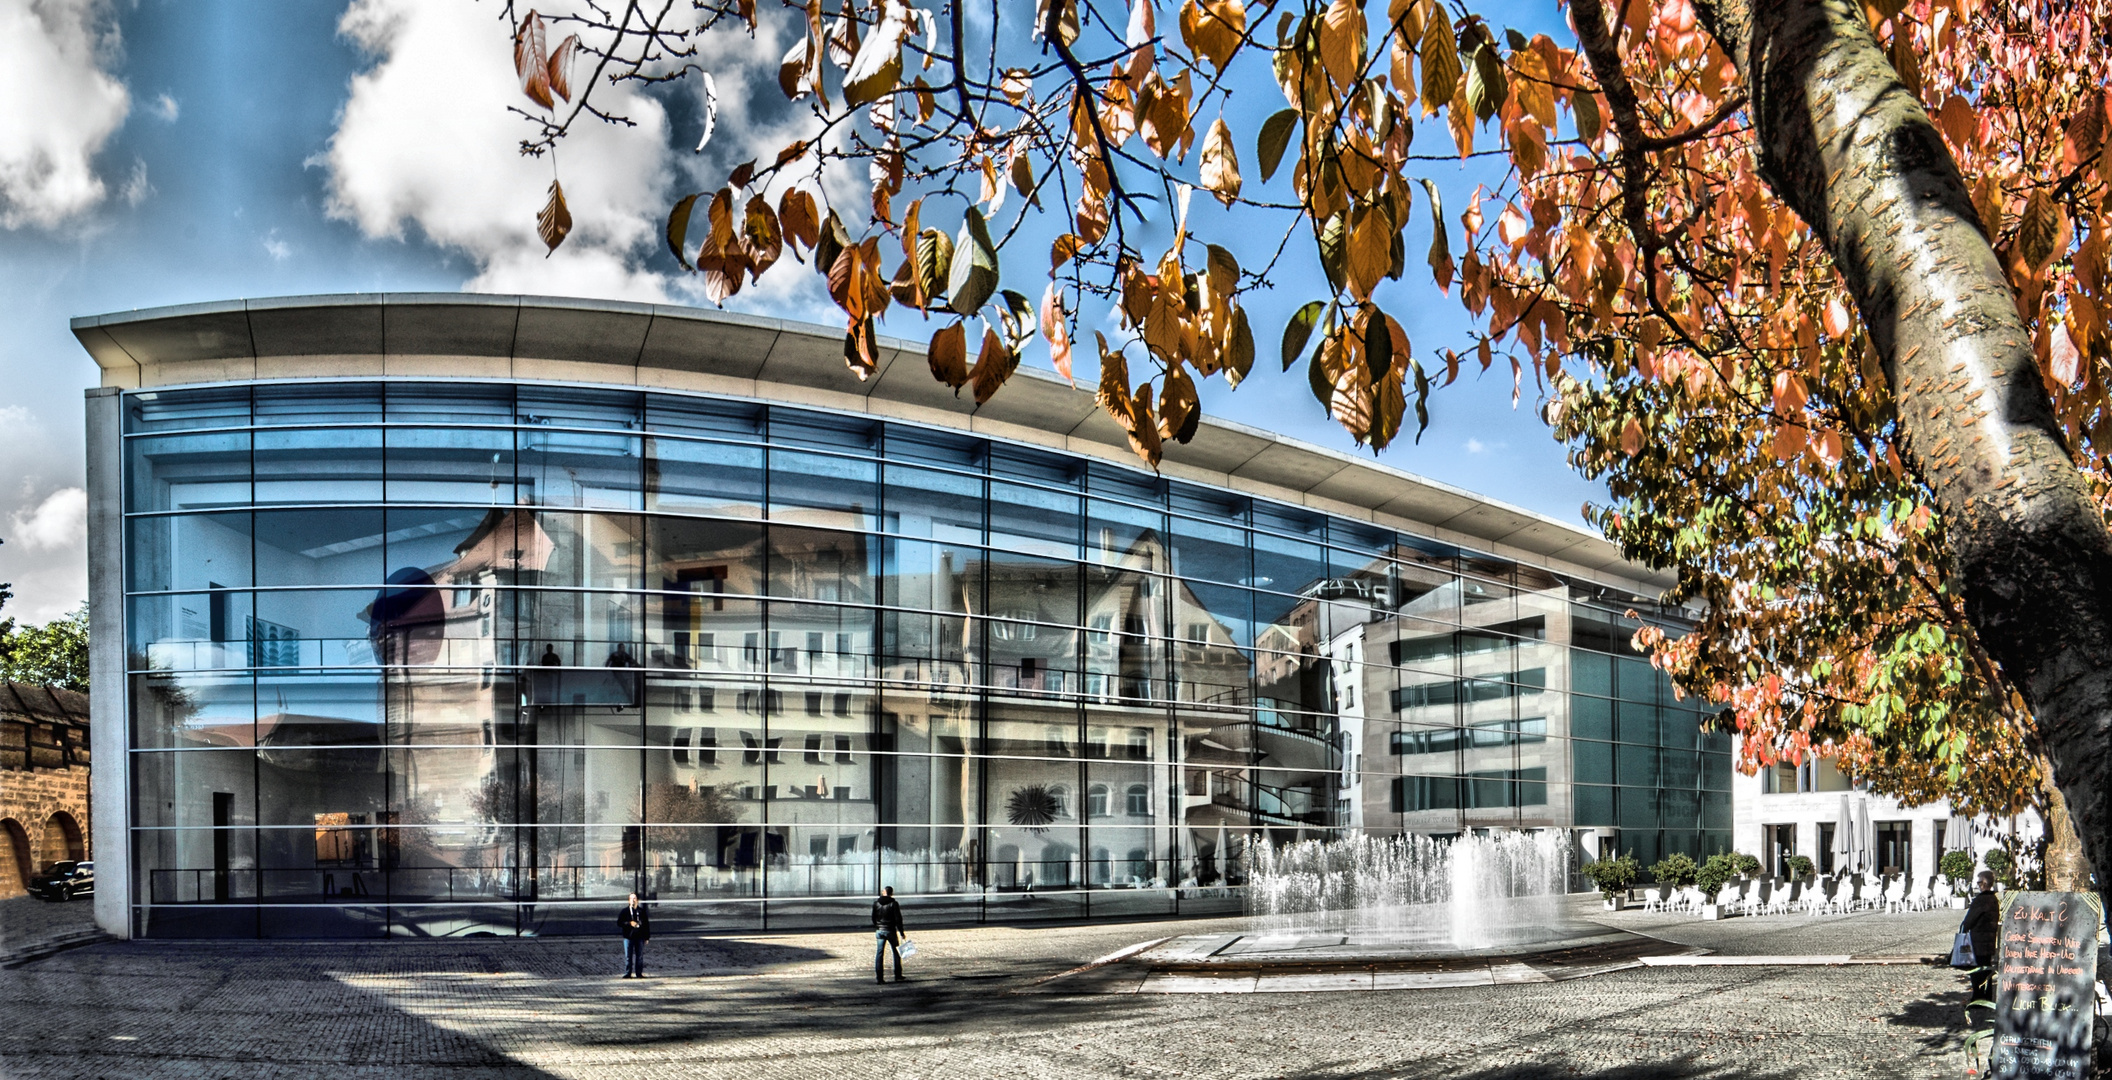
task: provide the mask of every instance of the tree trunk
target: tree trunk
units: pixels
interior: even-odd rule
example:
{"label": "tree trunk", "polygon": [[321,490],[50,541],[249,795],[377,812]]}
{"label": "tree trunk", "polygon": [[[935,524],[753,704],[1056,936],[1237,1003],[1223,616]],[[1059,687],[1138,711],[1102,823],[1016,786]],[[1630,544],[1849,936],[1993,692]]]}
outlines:
{"label": "tree trunk", "polygon": [[1935,493],[1957,561],[1955,582],[1977,634],[2032,707],[2044,752],[2090,865],[2112,865],[2107,779],[2112,749],[2112,534],[2064,445],[2008,283],[1949,151],[1916,98],[1902,85],[1857,6],[1849,0],[1696,0],[1703,24],[1735,63],[1751,104],[1763,174],[1773,191],[1801,215],[1834,257],[1884,366],[1906,432],[1906,450]]}
{"label": "tree trunk", "polygon": [[[2043,811],[2046,841],[2043,860],[2045,888],[2056,891],[2085,891],[2091,888],[2092,869],[2059,786],[2048,779],[2043,782]],[[2051,770],[2042,760],[2042,773],[2050,778]]]}

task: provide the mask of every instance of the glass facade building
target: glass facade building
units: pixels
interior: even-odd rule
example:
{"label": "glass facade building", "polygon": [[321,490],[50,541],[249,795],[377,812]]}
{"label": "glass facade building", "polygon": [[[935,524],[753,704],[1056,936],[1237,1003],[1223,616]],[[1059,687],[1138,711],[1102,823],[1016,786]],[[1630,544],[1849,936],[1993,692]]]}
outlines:
{"label": "glass facade building", "polygon": [[881,883],[909,899],[921,921],[1114,918],[1238,911],[1247,843],[1373,832],[1577,828],[1583,855],[1618,846],[1644,857],[1729,847],[1729,746],[1627,644],[1634,591],[1381,523],[1147,473],[1112,459],[970,430],[735,396],[541,380],[318,376],[131,388],[116,396],[116,492],[101,490],[121,547],[122,634],[98,608],[98,688],[121,677],[123,708],[96,711],[124,746],[125,849],[123,916],[134,936],[404,936],[605,932],[610,904],[637,890],[666,930],[854,924]]}

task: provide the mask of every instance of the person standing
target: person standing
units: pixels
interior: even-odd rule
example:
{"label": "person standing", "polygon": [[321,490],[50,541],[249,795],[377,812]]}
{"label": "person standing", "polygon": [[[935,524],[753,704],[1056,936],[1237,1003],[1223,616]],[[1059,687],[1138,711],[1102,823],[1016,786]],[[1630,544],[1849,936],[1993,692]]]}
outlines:
{"label": "person standing", "polygon": [[900,949],[903,927],[901,907],[894,898],[892,886],[884,886],[872,909],[872,920],[876,941],[875,964],[876,982],[886,983],[884,962],[892,949],[895,978],[897,982],[903,981]]}
{"label": "person standing", "polygon": [[650,937],[650,922],[648,912],[640,902],[637,893],[629,894],[626,907],[619,913],[617,924],[623,940],[624,978],[643,978],[643,946]]}
{"label": "person standing", "polygon": [[1971,974],[1971,1001],[1992,1000],[1991,992],[1997,952],[1997,940],[2000,924],[1995,876],[1991,871],[1982,870],[1976,878],[1976,889],[1957,931],[1969,935],[1976,965]]}

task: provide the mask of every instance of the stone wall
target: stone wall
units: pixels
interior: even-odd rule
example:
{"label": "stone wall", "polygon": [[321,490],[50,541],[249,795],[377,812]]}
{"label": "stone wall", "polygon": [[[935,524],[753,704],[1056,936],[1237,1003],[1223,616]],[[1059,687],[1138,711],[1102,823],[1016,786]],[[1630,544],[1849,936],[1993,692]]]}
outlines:
{"label": "stone wall", "polygon": [[69,691],[0,682],[0,899],[24,894],[24,877],[60,860],[91,858],[92,823],[89,812],[89,769],[87,697]]}

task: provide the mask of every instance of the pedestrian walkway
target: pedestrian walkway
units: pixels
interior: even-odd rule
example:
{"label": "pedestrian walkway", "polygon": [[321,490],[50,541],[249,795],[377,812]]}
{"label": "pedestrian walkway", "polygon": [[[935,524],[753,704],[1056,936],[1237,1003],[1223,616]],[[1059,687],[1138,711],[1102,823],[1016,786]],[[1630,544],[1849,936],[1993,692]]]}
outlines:
{"label": "pedestrian walkway", "polygon": [[93,918],[92,901],[86,898],[62,903],[47,902],[33,897],[18,897],[0,901],[0,969],[32,962],[65,950],[109,939],[96,925]]}
{"label": "pedestrian walkway", "polygon": [[[872,984],[870,930],[713,938],[655,937],[650,979],[622,981],[614,938],[395,942],[136,942],[81,947],[0,974],[0,1075],[13,1080],[259,1076],[305,1080],[488,1080],[660,1076],[736,1080],[901,1078],[944,1080],[1077,1080],[1082,1077],[1255,1080],[1269,1077],[1506,1080],[1551,1076],[1668,1080],[1868,1077],[1953,1078],[1960,1074],[1964,980],[1952,971],[1916,964],[1638,967],[1570,981],[1513,981],[1356,993],[1014,993],[1138,944],[1256,932],[1248,919],[1110,925],[920,929],[907,983]],[[1617,915],[1604,921],[1720,956],[1840,956],[1932,954],[1949,943],[1949,920],[1924,915],[1764,922],[1780,932],[1756,936],[1738,920],[1654,926]]]}

